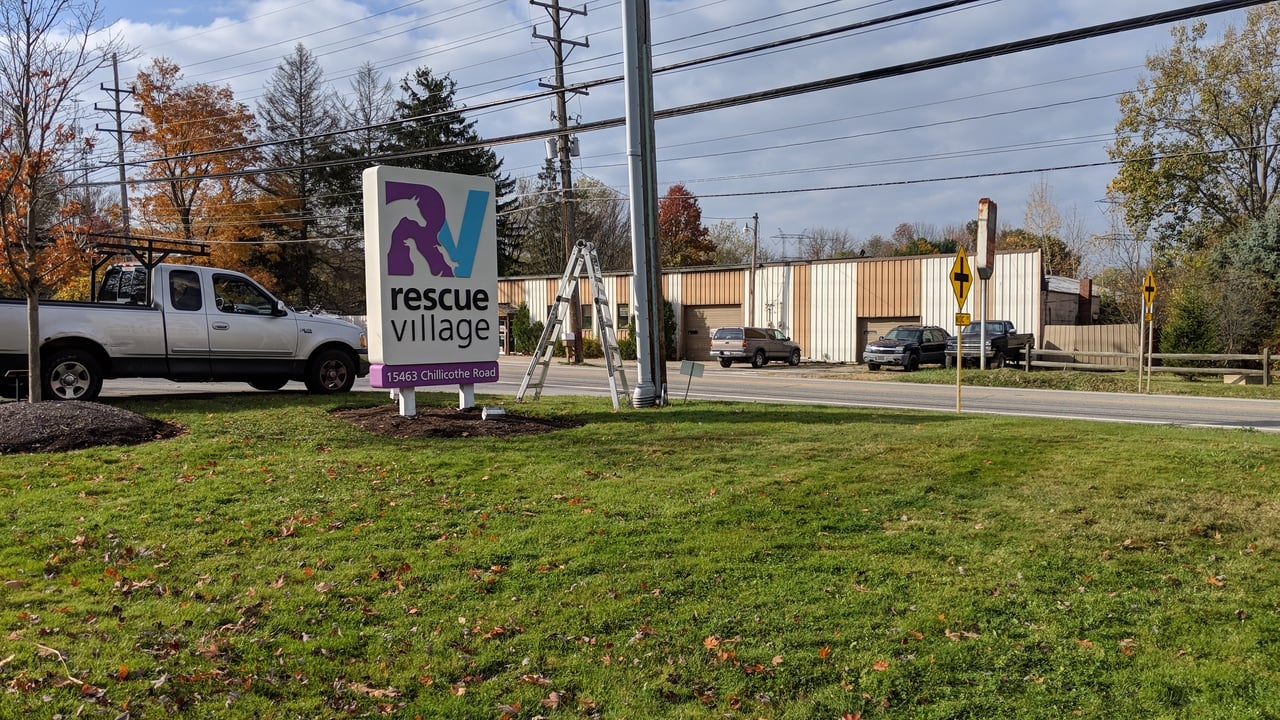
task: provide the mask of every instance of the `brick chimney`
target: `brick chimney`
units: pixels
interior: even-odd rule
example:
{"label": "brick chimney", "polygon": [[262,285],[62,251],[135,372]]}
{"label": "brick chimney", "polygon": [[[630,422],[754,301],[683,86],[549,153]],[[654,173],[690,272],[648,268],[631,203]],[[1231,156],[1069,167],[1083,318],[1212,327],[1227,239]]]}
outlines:
{"label": "brick chimney", "polygon": [[1089,325],[1093,323],[1093,313],[1092,280],[1088,278],[1083,278],[1079,280],[1079,291],[1077,316],[1076,325]]}

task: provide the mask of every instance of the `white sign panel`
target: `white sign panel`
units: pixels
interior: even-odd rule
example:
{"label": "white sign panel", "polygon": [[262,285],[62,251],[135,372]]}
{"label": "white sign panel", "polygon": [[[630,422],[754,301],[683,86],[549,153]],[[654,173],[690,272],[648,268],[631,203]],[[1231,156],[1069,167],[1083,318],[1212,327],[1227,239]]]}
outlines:
{"label": "white sign panel", "polygon": [[395,388],[492,382],[498,381],[498,344],[497,255],[494,182],[490,178],[381,166],[363,171],[368,334],[372,387]]}

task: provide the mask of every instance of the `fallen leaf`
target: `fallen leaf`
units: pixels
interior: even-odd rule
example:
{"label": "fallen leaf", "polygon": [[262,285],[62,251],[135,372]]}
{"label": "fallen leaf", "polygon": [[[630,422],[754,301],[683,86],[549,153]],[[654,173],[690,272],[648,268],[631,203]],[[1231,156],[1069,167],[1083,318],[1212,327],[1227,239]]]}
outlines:
{"label": "fallen leaf", "polygon": [[882,672],[887,671],[890,666],[889,661],[885,660],[880,660],[873,663],[872,668],[873,670]]}
{"label": "fallen leaf", "polygon": [[830,655],[831,649],[829,646],[825,646],[819,650],[818,654],[821,659],[826,659]]}

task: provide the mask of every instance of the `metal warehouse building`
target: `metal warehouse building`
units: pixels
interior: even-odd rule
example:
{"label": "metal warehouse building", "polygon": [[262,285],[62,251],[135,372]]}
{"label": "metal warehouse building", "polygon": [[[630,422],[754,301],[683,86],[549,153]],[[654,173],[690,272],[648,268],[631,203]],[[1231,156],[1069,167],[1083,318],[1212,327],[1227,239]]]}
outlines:
{"label": "metal warehouse building", "polygon": [[[897,324],[916,323],[941,326],[954,334],[956,311],[969,312],[976,322],[981,316],[979,305],[981,283],[974,286],[963,309],[958,309],[950,278],[954,255],[777,262],[760,265],[756,272],[753,304],[749,266],[670,269],[662,274],[663,297],[673,304],[678,326],[676,356],[681,359],[708,360],[710,329],[721,326],[750,324],[781,329],[800,344],[807,360],[842,363],[860,362],[863,345]],[[998,252],[992,277],[987,283],[987,318],[1012,320],[1020,330],[1034,332],[1039,343],[1044,336],[1044,323],[1076,324],[1076,315],[1060,309],[1081,307],[1087,324],[1090,291],[1087,282],[1082,284],[1083,302],[1074,302],[1072,292],[1055,299],[1043,274],[1040,251]],[[499,301],[512,307],[527,302],[532,320],[546,322],[561,277],[557,276],[503,278],[499,282]],[[635,303],[630,273],[604,275],[605,292],[619,329],[625,329]],[[590,283],[583,277],[579,282],[584,337],[592,334]]]}

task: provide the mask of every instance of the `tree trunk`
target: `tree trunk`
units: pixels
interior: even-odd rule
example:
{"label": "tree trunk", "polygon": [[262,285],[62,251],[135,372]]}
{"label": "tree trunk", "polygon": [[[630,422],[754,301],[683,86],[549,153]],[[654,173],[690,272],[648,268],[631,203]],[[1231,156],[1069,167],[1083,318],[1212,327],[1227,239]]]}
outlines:
{"label": "tree trunk", "polygon": [[27,339],[28,357],[28,401],[36,404],[42,400],[41,366],[40,357],[39,300],[38,294],[34,292],[27,292],[26,297],[28,335]]}

